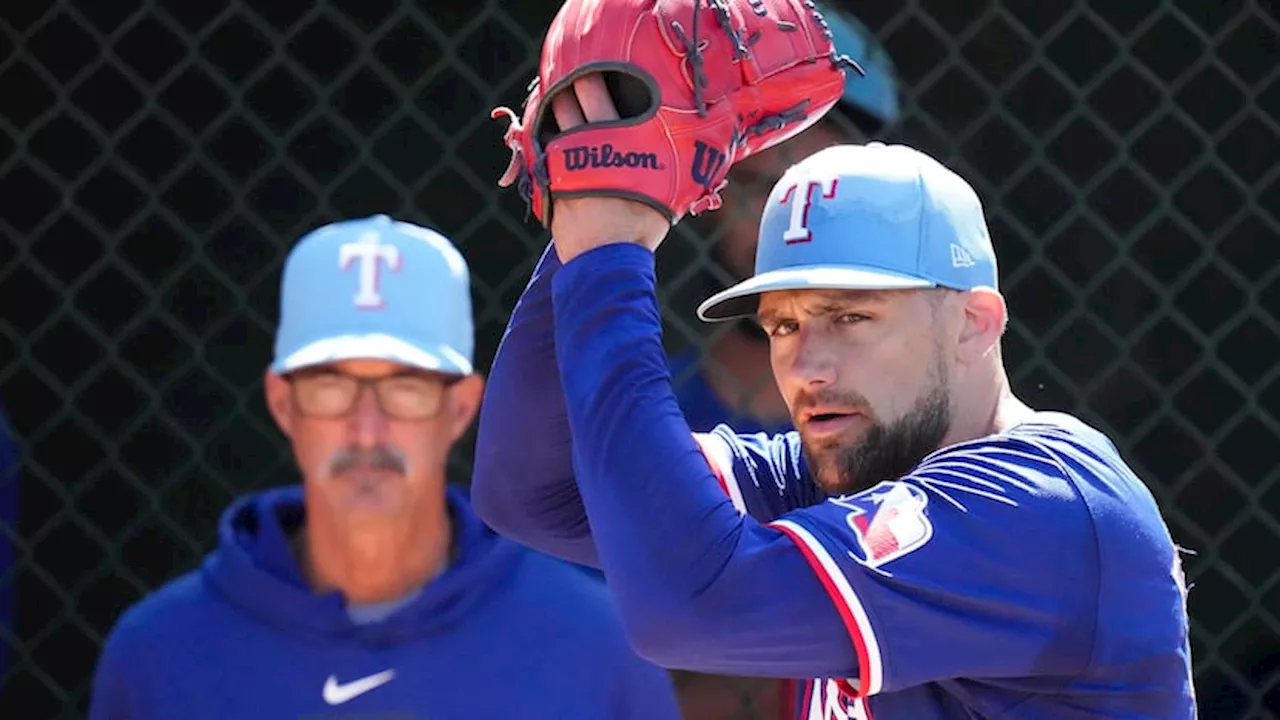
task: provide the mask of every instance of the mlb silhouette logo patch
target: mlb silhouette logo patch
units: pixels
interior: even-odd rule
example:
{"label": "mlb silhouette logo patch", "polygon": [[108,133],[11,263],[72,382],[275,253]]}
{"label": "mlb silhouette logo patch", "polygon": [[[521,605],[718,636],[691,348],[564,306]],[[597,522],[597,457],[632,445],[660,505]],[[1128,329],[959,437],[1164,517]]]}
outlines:
{"label": "mlb silhouette logo patch", "polygon": [[932,525],[926,513],[927,495],[923,490],[912,484],[896,481],[885,481],[865,492],[836,498],[833,502],[850,510],[845,520],[858,539],[864,555],[863,562],[870,567],[877,567],[902,557],[924,546],[932,537]]}

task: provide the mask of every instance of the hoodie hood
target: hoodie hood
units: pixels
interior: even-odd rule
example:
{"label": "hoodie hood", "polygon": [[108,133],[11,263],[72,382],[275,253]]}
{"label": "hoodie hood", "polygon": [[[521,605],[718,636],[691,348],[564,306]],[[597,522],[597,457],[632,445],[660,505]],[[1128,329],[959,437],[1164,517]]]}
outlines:
{"label": "hoodie hood", "polygon": [[386,618],[375,623],[357,624],[348,615],[344,598],[337,591],[319,595],[308,587],[290,544],[290,537],[305,521],[302,487],[289,486],[246,495],[229,506],[219,522],[219,547],[206,558],[201,571],[206,580],[228,603],[277,627],[299,633],[350,636],[380,643],[396,642],[444,630],[504,585],[521,557],[518,546],[499,537],[478,520],[461,491],[449,486],[446,492],[453,523],[453,559],[448,568],[418,592],[417,596]]}

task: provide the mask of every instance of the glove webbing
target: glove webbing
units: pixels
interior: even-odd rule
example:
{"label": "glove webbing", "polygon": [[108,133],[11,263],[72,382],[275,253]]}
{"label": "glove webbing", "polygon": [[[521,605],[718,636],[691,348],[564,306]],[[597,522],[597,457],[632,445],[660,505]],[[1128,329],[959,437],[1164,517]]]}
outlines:
{"label": "glove webbing", "polygon": [[[694,12],[690,33],[686,34],[682,25],[677,21],[672,21],[672,28],[685,50],[690,64],[692,87],[699,117],[706,117],[706,106],[702,90],[709,84],[703,64],[702,51],[706,45],[699,41],[699,13]],[[806,115],[809,101],[805,100],[792,107],[772,115],[765,116],[741,130],[735,127],[730,145],[735,148],[745,142],[747,136],[760,136],[780,129],[790,123],[802,120]],[[744,59],[750,56],[749,48],[761,38],[761,30],[744,39],[740,31],[733,27],[727,0],[706,0],[708,8],[715,13],[717,24],[731,42],[735,59]],[[835,50],[833,36],[814,0],[806,0],[804,4],[834,46],[829,59],[838,68],[848,68],[865,77],[865,71],[854,59]],[[516,184],[518,194],[526,203],[526,222],[532,210],[533,184],[535,179],[525,166],[518,173]],[[544,158],[537,158],[531,165],[539,183],[544,186],[550,185]],[[779,20],[776,24],[780,31],[795,32],[799,27],[788,21]],[[506,109],[513,122],[509,133],[519,127],[518,116]],[[529,93],[537,86],[539,79],[535,77],[528,87]],[[497,118],[503,109],[497,109],[490,116]],[[749,0],[753,7],[757,4]]]}
{"label": "glove webbing", "polygon": [[[706,117],[706,107],[701,90],[709,84],[704,70],[702,54],[705,44],[698,40],[699,13],[694,13],[690,33],[686,34],[679,21],[672,21],[672,28],[680,42],[684,46],[690,65],[695,102],[700,117]],[[760,39],[761,31],[757,31],[744,40],[741,32],[733,27],[727,0],[707,0],[707,7],[714,11],[720,29],[725,32],[732,46],[735,59],[744,59],[750,56],[749,47]],[[740,135],[735,132],[735,141],[744,138],[748,135],[759,136],[778,130],[790,123],[802,120],[806,115],[808,100],[773,115],[763,117],[745,128],[745,132]],[[834,50],[834,41],[829,26],[818,9],[814,0],[806,0],[805,5],[828,39],[833,39],[833,50],[829,59],[838,68],[848,68],[864,76],[865,72],[855,60]],[[776,24],[779,30],[786,32],[795,32],[799,28],[791,22],[779,20]]]}

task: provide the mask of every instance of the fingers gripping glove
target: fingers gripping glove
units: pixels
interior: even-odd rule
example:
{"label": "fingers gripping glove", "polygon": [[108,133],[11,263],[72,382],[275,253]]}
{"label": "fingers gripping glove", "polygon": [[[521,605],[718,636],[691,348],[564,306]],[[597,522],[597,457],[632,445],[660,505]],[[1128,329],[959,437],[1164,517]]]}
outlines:
{"label": "fingers gripping glove", "polygon": [[[814,123],[838,101],[845,87],[844,67],[862,72],[852,60],[836,53],[828,29],[811,0],[566,0],[550,26],[542,50],[539,74],[530,86],[521,117],[507,107],[494,110],[493,117],[507,116],[511,122],[504,138],[513,156],[500,185],[516,184],[536,217],[549,228],[553,198],[612,196],[642,201],[663,213],[673,225],[683,216],[719,208],[729,168],[736,162],[794,136]],[[574,80],[601,72],[621,119],[584,124],[562,131],[553,113],[551,99],[561,91],[572,92]]]}

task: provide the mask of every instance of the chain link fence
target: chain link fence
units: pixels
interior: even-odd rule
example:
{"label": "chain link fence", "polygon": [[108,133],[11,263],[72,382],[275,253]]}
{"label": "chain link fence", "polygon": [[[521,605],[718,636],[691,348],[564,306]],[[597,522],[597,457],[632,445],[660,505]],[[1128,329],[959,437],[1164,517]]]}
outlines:
{"label": "chain link fence", "polygon": [[[382,212],[435,227],[453,237],[473,266],[480,365],[486,367],[509,312],[545,239],[517,199],[494,184],[508,158],[489,108],[521,101],[554,1],[272,0],[268,2],[7,2],[0,9],[0,229],[0,393],[24,460],[8,478],[0,542],[14,546],[15,567],[0,568],[0,590],[16,600],[11,625],[0,623],[1,717],[81,717],[99,642],[124,607],[191,566],[212,546],[217,515],[240,492],[294,480],[290,456],[262,407],[260,378],[270,351],[280,263],[292,240],[323,221]],[[1076,412],[1110,432],[1157,493],[1179,542],[1197,552],[1188,565],[1197,681],[1204,718],[1280,717],[1280,418],[1280,20],[1264,0],[920,0],[847,4],[887,46],[903,81],[905,118],[891,133],[958,167],[986,200],[1013,317],[1005,351],[1019,392],[1033,404]],[[704,347],[712,332],[696,323],[690,303],[728,280],[692,224],[678,233],[661,267],[673,347]],[[469,439],[451,462],[456,481],[466,482]]]}

